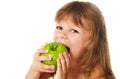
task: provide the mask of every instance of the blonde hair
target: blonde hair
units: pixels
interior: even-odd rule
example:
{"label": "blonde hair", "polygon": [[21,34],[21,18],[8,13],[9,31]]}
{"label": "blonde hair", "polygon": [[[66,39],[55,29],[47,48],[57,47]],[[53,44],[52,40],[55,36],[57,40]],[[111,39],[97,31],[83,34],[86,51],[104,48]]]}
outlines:
{"label": "blonde hair", "polygon": [[[110,62],[109,49],[107,39],[105,23],[104,18],[101,12],[97,7],[96,5],[89,2],[84,2],[74,1],[72,2],[71,2],[67,4],[60,8],[56,14],[55,21],[58,22],[64,19],[65,18],[72,18],[72,21],[77,25],[81,24],[82,25],[90,31],[90,39],[88,45],[87,43],[87,48],[86,52],[82,55],[82,57],[80,61],[81,67],[79,68],[83,69],[84,72],[86,72],[86,74],[90,74],[94,67],[99,63],[102,68],[106,79],[114,79],[114,75],[112,71]],[[84,18],[86,21],[89,27],[85,27],[82,22],[82,18]],[[89,75],[85,78],[89,79]]]}

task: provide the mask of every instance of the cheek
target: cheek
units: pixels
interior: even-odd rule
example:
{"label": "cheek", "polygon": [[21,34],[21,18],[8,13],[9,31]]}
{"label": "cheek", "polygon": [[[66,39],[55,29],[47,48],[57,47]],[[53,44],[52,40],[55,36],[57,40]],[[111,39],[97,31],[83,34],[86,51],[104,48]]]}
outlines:
{"label": "cheek", "polygon": [[84,49],[82,45],[78,45],[74,46],[72,51],[72,55],[74,59],[80,59],[83,53],[84,53]]}
{"label": "cheek", "polygon": [[84,44],[81,38],[74,39],[73,37],[72,42],[72,51],[73,57],[79,59],[81,56],[83,52],[84,54]]}
{"label": "cheek", "polygon": [[54,42],[56,39],[56,35],[54,33],[53,38]]}
{"label": "cheek", "polygon": [[54,41],[58,40],[57,39],[57,35],[56,31],[54,31],[53,38]]}

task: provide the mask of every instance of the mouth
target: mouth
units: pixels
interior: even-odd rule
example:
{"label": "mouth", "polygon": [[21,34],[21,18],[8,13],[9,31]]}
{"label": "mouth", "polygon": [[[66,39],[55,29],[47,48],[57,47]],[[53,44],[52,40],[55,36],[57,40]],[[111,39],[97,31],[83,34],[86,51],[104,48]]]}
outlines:
{"label": "mouth", "polygon": [[[69,46],[65,43],[61,42],[58,43],[62,43],[66,48],[69,53],[71,51]],[[57,40],[57,42],[58,42],[58,41]]]}
{"label": "mouth", "polygon": [[66,48],[68,52],[70,52],[70,48],[69,47],[65,45]]}

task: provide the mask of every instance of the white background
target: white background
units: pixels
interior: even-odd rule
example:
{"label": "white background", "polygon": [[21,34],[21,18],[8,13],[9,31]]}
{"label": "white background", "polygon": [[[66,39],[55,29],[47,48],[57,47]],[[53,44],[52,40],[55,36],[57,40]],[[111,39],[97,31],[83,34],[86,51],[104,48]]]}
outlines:
{"label": "white background", "polygon": [[[30,66],[32,62],[33,55],[38,48],[43,44],[46,42],[48,42],[52,41],[53,35],[53,31],[55,26],[54,19],[56,11],[62,6],[66,3],[73,0],[43,0],[45,1],[39,0],[0,0],[0,79],[24,79],[24,77]],[[110,0],[106,1],[98,0],[85,0],[95,3],[101,10],[105,18],[107,30],[109,46],[110,48],[110,54],[111,58],[112,68],[115,74],[117,79],[120,79],[120,34],[119,36],[120,32],[120,8],[119,10],[120,5],[118,1],[119,0]]]}

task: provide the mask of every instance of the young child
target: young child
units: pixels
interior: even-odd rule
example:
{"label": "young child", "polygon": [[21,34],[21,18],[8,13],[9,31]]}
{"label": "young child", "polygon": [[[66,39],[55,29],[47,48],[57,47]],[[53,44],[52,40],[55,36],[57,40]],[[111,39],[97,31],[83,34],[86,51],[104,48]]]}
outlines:
{"label": "young child", "polygon": [[66,53],[60,54],[58,59],[57,60],[57,69],[55,72],[55,67],[53,66],[49,66],[41,63],[41,61],[46,60],[50,61],[51,59],[50,57],[46,57],[40,56],[40,53],[45,52],[47,52],[47,50],[41,49],[43,48],[38,49],[34,56],[33,62],[27,74],[26,75],[25,79],[49,79],[49,74],[55,73],[54,78],[55,79],[115,79],[114,75],[111,68],[109,52],[107,37],[106,33],[106,29],[105,25],[104,18],[101,12],[97,7],[97,6],[89,2],[84,2],[74,1],[65,5],[59,9],[57,13],[55,18],[56,24],[56,26],[54,34],[54,41],[59,42],[64,44],[70,49],[69,53]]}

